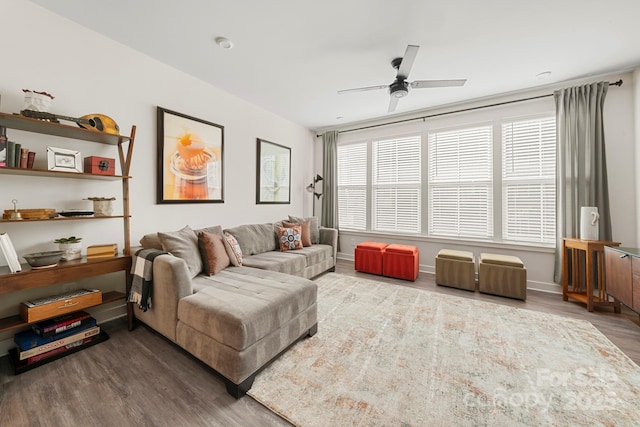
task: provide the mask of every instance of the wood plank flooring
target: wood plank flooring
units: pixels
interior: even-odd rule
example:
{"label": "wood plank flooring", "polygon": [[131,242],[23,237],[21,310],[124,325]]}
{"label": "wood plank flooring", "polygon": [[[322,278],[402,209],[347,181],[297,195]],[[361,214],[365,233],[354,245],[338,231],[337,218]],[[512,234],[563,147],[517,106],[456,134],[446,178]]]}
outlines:
{"label": "wood plank flooring", "polygon": [[[102,325],[112,338],[98,345],[20,375],[14,377],[7,357],[0,358],[0,426],[258,426],[290,426],[288,422],[271,412],[249,397],[236,400],[227,394],[223,382],[202,364],[160,336],[142,326],[128,333],[124,319]],[[589,313],[583,304],[563,301],[560,295],[529,291],[526,302],[474,293],[434,285],[433,275],[421,274],[416,283],[386,278],[355,272],[351,262],[339,261],[336,272],[439,292],[588,320],[633,360],[640,365],[640,323],[638,315],[625,308],[620,315],[606,309]]]}

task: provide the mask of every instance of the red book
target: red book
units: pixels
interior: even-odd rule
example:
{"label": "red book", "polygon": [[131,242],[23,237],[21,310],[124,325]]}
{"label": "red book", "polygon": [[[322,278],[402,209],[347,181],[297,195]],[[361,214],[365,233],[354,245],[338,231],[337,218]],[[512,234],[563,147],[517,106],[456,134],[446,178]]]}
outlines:
{"label": "red book", "polygon": [[37,334],[43,337],[49,337],[77,326],[81,325],[83,321],[90,319],[90,314],[83,311],[78,311],[40,322],[31,325],[32,330]]}
{"label": "red book", "polygon": [[21,148],[20,159],[20,168],[27,168],[28,156],[28,152],[29,152],[28,148]]}
{"label": "red book", "polygon": [[29,151],[28,154],[27,165],[26,167],[32,170],[33,166],[36,153],[32,151]]}

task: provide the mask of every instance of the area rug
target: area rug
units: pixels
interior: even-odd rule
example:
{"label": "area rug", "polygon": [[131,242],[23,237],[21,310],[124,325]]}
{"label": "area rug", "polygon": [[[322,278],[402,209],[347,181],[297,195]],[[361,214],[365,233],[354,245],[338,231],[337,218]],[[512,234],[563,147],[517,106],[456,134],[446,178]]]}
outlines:
{"label": "area rug", "polygon": [[318,334],[298,343],[257,376],[249,395],[296,426],[637,426],[640,421],[640,368],[588,322],[522,309],[331,273],[318,278]]}

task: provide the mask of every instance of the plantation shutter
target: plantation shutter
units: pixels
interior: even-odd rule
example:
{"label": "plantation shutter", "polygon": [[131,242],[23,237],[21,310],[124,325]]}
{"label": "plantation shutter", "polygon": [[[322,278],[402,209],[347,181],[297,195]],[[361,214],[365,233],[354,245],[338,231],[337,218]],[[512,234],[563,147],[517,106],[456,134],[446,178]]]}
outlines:
{"label": "plantation shutter", "polygon": [[377,231],[420,233],[421,229],[421,137],[417,135],[408,137],[374,141],[372,147],[372,193],[373,229]]}
{"label": "plantation shutter", "polygon": [[502,130],[503,206],[503,240],[511,240],[554,244],[556,229],[555,183],[556,161],[556,126],[554,117],[540,119],[503,123]]}
{"label": "plantation shutter", "polygon": [[366,216],[367,196],[366,192],[367,176],[367,146],[366,141],[352,144],[338,145],[337,149],[338,165],[338,177],[337,181],[338,191],[338,205],[339,225],[341,229],[366,230]]}
{"label": "plantation shutter", "polygon": [[480,238],[493,238],[492,149],[492,126],[477,127],[432,133],[428,135],[429,169],[429,231],[431,235]]}

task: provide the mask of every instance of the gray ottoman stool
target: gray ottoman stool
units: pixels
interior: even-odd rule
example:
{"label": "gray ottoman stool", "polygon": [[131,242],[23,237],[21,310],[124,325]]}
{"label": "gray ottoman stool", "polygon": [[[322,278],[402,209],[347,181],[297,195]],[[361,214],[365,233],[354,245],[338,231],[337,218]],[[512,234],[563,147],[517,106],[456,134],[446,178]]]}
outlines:
{"label": "gray ottoman stool", "polygon": [[514,256],[485,253],[481,253],[479,263],[479,291],[483,293],[491,294],[523,300],[526,300],[526,293],[527,275],[525,266],[519,258]]}
{"label": "gray ottoman stool", "polygon": [[475,275],[475,263],[474,256],[472,252],[445,249],[441,249],[437,255],[435,260],[436,266],[436,284],[451,287],[472,291],[476,290]]}

